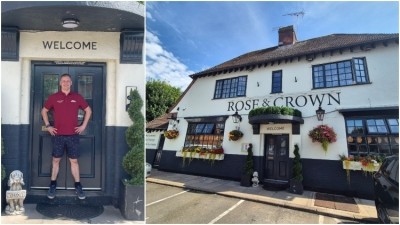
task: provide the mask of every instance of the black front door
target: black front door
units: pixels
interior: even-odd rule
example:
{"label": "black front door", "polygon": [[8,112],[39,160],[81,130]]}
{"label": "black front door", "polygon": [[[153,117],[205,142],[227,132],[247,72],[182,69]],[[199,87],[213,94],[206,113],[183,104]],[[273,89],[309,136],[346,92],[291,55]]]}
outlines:
{"label": "black front door", "polygon": [[[59,81],[60,75],[67,73],[71,75],[73,83],[72,86],[72,91],[80,93],[88,103],[92,109],[92,115],[85,131],[80,136],[80,143],[79,148],[80,154],[79,161],[81,182],[85,189],[92,190],[101,190],[102,164],[102,136],[104,112],[103,111],[103,84],[105,69],[104,65],[99,64],[80,66],[33,63],[32,67],[33,77],[33,114],[32,122],[33,126],[32,139],[32,150],[31,159],[32,171],[31,188],[36,189],[48,188],[51,174],[52,150],[52,137],[45,129],[41,114],[41,110],[49,95],[53,94],[59,90]],[[58,189],[74,189],[74,181],[70,169],[70,164],[65,153],[60,163],[60,167],[57,182]],[[82,124],[84,112],[80,109],[78,117],[78,122]],[[54,120],[51,110],[49,113],[49,121],[53,126]]]}
{"label": "black front door", "polygon": [[289,158],[289,134],[282,134],[278,135],[272,134],[265,135],[264,156],[264,178],[268,180],[287,181],[289,180],[289,164],[288,166]]}

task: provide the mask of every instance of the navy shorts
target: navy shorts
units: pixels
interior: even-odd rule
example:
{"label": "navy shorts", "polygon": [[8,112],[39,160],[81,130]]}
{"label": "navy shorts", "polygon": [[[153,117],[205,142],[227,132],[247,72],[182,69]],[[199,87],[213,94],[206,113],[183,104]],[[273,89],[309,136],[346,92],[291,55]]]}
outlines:
{"label": "navy shorts", "polygon": [[65,150],[67,151],[67,156],[72,159],[77,159],[79,156],[79,135],[71,135],[65,136],[61,135],[57,135],[53,137],[53,149],[52,156],[55,158],[62,158]]}

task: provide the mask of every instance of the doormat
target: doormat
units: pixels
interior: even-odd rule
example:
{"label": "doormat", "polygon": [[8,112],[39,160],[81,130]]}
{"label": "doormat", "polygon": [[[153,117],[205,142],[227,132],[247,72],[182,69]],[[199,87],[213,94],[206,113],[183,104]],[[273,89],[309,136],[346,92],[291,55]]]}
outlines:
{"label": "doormat", "polygon": [[36,210],[41,214],[47,217],[60,219],[61,218],[81,220],[84,219],[90,219],[98,216],[103,213],[104,209],[102,205],[89,205],[67,204],[56,204],[40,203],[36,205]]}
{"label": "doormat", "polygon": [[357,204],[354,199],[354,198],[336,195],[321,193],[317,193],[316,192],[314,205],[317,206],[321,207],[334,209],[339,210],[352,212],[357,213],[359,213],[359,209]]}

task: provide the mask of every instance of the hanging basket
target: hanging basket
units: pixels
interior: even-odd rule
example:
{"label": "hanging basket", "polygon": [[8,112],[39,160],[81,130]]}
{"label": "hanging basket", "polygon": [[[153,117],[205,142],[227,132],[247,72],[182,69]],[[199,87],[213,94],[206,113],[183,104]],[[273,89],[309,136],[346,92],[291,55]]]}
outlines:
{"label": "hanging basket", "polygon": [[164,136],[168,139],[174,139],[178,137],[179,135],[179,131],[177,130],[168,130],[164,132]]}
{"label": "hanging basket", "polygon": [[233,130],[229,132],[228,136],[230,141],[236,141],[240,139],[242,136],[243,138],[243,133],[239,130]]}

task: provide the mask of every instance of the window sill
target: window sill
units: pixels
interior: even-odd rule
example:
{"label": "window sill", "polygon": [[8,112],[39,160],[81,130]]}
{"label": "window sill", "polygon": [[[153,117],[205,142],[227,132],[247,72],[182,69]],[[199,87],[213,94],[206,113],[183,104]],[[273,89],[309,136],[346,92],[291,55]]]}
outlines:
{"label": "window sill", "polygon": [[325,89],[340,88],[351,87],[364,85],[368,85],[372,84],[372,82],[368,82],[366,83],[359,83],[350,85],[338,86],[330,87],[326,87],[314,88],[314,87],[310,90],[316,90]]}
{"label": "window sill", "polygon": [[188,158],[192,159],[196,159],[213,160],[224,160],[224,154],[213,154],[209,153],[203,154],[192,152],[186,152],[183,156],[181,151],[177,151],[179,152],[176,152],[176,157]]}

